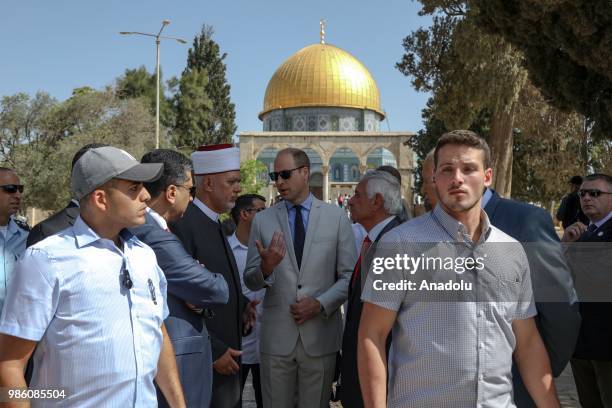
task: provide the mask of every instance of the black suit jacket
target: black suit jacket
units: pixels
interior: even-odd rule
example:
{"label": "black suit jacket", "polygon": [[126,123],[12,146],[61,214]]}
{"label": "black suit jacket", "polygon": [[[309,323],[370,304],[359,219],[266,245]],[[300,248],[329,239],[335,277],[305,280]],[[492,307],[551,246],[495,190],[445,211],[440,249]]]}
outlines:
{"label": "black suit jacket", "polygon": [[[402,223],[400,217],[394,217],[383,229],[376,239],[371,245],[362,263],[361,274],[357,276],[355,282],[349,283],[349,289],[342,347],[342,356],[340,369],[341,381],[341,386],[339,392],[339,397],[344,407],[359,408],[364,406],[358,375],[357,358],[357,341],[359,325],[363,306],[361,299],[362,287],[362,278],[365,279],[368,270],[372,262],[372,257],[375,252],[377,244],[384,234]],[[389,349],[391,335],[387,341],[387,353]]]}
{"label": "black suit jacket", "polygon": [[[188,253],[196,259],[208,269],[223,276],[228,284],[229,292],[229,298],[227,304],[218,307],[213,318],[207,320],[207,325],[211,340],[213,361],[217,360],[230,347],[237,350],[241,350],[241,341],[243,330],[242,314],[249,300],[242,293],[238,270],[233,253],[219,224],[208,217],[194,204],[190,202],[185,213],[181,219],[169,227],[172,232],[180,239]],[[213,372],[213,391],[211,407],[219,408],[230,407],[240,407],[241,403],[240,392],[240,372],[235,375],[226,376]]]}
{"label": "black suit jacket", "polygon": [[[166,329],[174,347],[178,369],[188,407],[209,408],[212,392],[212,358],[210,341],[204,318],[186,306],[187,302],[199,308],[211,308],[226,303],[228,299],[228,285],[221,275],[213,273],[202,266],[186,252],[182,244],[176,236],[160,227],[150,214],[146,214],[146,224],[130,229],[138,238],[154,250],[159,266],[163,271],[167,281],[167,299],[169,315],[165,322]],[[158,402],[160,407],[168,407],[167,402],[158,389]]]}
{"label": "black suit jacket", "polygon": [[26,247],[29,247],[40,241],[65,229],[71,226],[73,226],[76,219],[79,215],[79,207],[75,202],[71,201],[65,208],[43,221],[37,224],[31,229],[26,243]]}
{"label": "black suit jacket", "polygon": [[[612,218],[591,233],[586,232],[581,236],[576,244],[569,244],[567,254],[569,263],[576,278],[576,282],[579,299],[586,299],[580,302],[580,311],[582,319],[578,340],[574,354],[575,358],[591,360],[612,361],[612,244],[607,244],[612,242]],[[593,291],[592,282],[596,282],[598,289]],[[603,302],[592,301],[595,297],[600,298]]]}
{"label": "black suit jacket", "polygon": [[[528,258],[534,295],[538,314],[535,319],[539,332],[546,347],[554,376],[558,376],[564,369],[574,349],[580,324],[580,318],[571,276],[563,255],[563,251],[549,214],[544,210],[532,205],[500,197],[496,192],[492,191],[493,195],[485,208],[491,224],[523,244]],[[518,408],[535,406],[522,381],[516,365],[513,365],[514,399]]]}

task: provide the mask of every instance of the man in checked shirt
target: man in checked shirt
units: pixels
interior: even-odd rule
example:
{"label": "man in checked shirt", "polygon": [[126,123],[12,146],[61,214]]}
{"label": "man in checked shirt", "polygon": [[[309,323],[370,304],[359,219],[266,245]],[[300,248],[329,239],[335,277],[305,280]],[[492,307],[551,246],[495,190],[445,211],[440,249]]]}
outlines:
{"label": "man in checked shirt", "polygon": [[[459,130],[444,134],[434,152],[435,188],[440,203],[430,212],[406,223],[385,234],[378,248],[392,248],[395,253],[409,253],[420,245],[417,255],[433,248],[450,247],[484,258],[484,268],[450,272],[455,281],[472,279],[478,286],[477,297],[456,293],[419,295],[429,301],[415,301],[417,297],[412,290],[376,290],[382,286],[378,280],[394,283],[412,279],[416,276],[398,267],[388,269],[381,274],[369,273],[362,297],[364,304],[358,339],[358,364],[361,386],[366,407],[514,407],[511,369],[513,357],[517,364],[526,387],[538,407],[559,407],[548,356],[533,319],[536,313],[526,255],[518,242],[491,225],[480,205],[483,189],[491,184],[492,175],[490,150],[486,142],[472,132]],[[389,361],[388,396],[387,390],[385,339],[393,327],[393,339]],[[428,270],[424,276],[431,278],[438,275],[441,270]],[[483,301],[479,294],[487,292],[492,296]]]}

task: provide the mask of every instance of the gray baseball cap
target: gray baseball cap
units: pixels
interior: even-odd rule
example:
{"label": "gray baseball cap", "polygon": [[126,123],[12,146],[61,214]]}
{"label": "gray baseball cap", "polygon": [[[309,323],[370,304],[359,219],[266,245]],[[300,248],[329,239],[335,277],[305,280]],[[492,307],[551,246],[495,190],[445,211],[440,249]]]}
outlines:
{"label": "gray baseball cap", "polygon": [[163,169],[163,163],[153,163],[141,164],[132,156],[127,151],[110,146],[105,146],[88,150],[76,163],[72,171],[71,182],[71,188],[72,194],[75,199],[79,200],[113,178],[139,182],[151,182],[156,180],[162,175]]}

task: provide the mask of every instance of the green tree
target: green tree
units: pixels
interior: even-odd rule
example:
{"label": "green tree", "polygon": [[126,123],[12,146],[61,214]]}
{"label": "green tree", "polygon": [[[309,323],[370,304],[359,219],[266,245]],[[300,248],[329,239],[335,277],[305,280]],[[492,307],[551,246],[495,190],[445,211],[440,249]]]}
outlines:
{"label": "green tree", "polygon": [[[226,68],[224,60],[228,54],[221,53],[219,45],[213,40],[213,28],[207,25],[203,25],[201,32],[194,40],[193,45],[188,52],[187,65],[182,75],[187,76],[199,75],[206,73],[208,80],[204,85],[204,94],[210,99],[211,104],[206,115],[201,115],[197,118],[186,118],[196,114],[192,111],[184,108],[201,103],[202,97],[198,92],[193,91],[183,94],[183,80],[181,77],[181,90],[177,96],[177,127],[178,139],[182,141],[176,144],[181,146],[196,142],[196,145],[232,142],[232,137],[236,130],[235,119],[235,107],[230,98],[230,87],[226,79]],[[185,100],[194,95],[199,99],[193,103]],[[197,136],[189,135],[194,129]],[[182,117],[179,125],[178,117]],[[188,123],[192,127],[184,127]],[[193,82],[192,78],[187,82]]]}
{"label": "green tree", "polygon": [[[15,168],[26,187],[23,204],[49,210],[56,210],[62,208],[70,198],[70,163],[75,152],[83,145],[94,142],[106,143],[125,149],[137,157],[154,147],[154,121],[143,99],[134,99],[124,100],[117,98],[111,89],[100,91],[74,92],[72,97],[61,103],[49,101],[49,105],[40,116],[26,129],[25,125],[15,133],[21,135],[30,134],[29,139],[20,135],[19,142],[12,145],[8,156],[4,156],[2,162]],[[17,95],[15,99],[21,100],[20,109],[13,107],[11,115],[5,115],[7,111],[3,105],[0,117],[16,117],[16,110],[20,111],[20,118],[34,117],[41,103],[33,103],[43,96],[38,96],[30,103],[25,103],[27,96]],[[4,121],[1,132],[5,132]]]}
{"label": "green tree", "polygon": [[564,111],[573,110],[585,115],[592,123],[592,135],[596,138],[612,138],[612,45],[612,7],[609,0],[474,0],[476,22],[484,29],[501,36],[523,52],[525,66],[529,72],[531,80],[549,102]]}
{"label": "green tree", "polygon": [[180,81],[179,96],[177,103],[177,112],[176,125],[173,142],[180,150],[189,151],[195,150],[199,145],[211,143],[216,143],[209,139],[207,132],[212,110],[213,103],[206,93],[206,86],[209,77],[206,70],[195,69],[183,74]]}
{"label": "green tree", "polygon": [[450,0],[420,0],[423,6],[420,15],[433,15],[431,27],[418,29],[405,38],[403,44],[406,53],[396,66],[404,74],[411,77],[413,86],[419,91],[432,92],[434,100],[433,107],[435,116],[449,129],[468,128],[484,110],[491,114],[489,143],[493,152],[494,187],[503,195],[511,195],[513,132],[516,102],[527,77],[526,71],[521,67],[521,54],[499,36],[487,34],[481,31],[475,21],[474,14],[467,1]]}
{"label": "green tree", "polygon": [[43,122],[51,110],[56,106],[57,102],[47,94],[43,92],[38,92],[34,98],[30,98],[26,93],[18,93],[14,95],[2,97],[0,101],[0,161],[9,167],[14,167],[15,163],[14,155],[16,147],[23,144],[29,144],[33,149],[45,138],[45,134],[41,129],[43,126]]}
{"label": "green tree", "polygon": [[268,184],[267,166],[263,163],[255,159],[252,159],[247,161],[242,162],[240,166],[241,178],[241,186],[242,190],[241,194],[261,194],[262,191]]}
{"label": "green tree", "polygon": [[[151,115],[155,116],[156,104],[156,77],[155,73],[149,73],[144,66],[134,69],[126,69],[123,75],[116,79],[115,84],[115,91],[118,98],[125,99],[143,98],[150,111]],[[176,86],[178,81],[174,76],[164,83],[162,70],[160,68],[160,123],[168,132],[172,131],[175,125],[176,117],[176,112],[174,103]]]}

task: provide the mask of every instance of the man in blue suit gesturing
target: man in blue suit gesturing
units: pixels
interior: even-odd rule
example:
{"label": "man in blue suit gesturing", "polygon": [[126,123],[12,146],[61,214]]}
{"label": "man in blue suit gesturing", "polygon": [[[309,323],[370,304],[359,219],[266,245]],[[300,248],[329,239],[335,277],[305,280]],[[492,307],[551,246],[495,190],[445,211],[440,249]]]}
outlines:
{"label": "man in blue suit gesturing", "polygon": [[[213,273],[200,264],[187,253],[179,239],[168,230],[167,223],[178,220],[183,214],[191,198],[190,192],[193,186],[191,161],[179,152],[163,149],[159,149],[145,154],[142,159],[142,163],[164,163],[164,169],[161,177],[157,181],[144,184],[151,196],[144,225],[131,229],[135,235],[154,250],[159,266],[163,271],[168,283],[168,305],[170,313],[165,322],[167,330],[174,347],[180,377],[188,407],[209,408],[212,391],[212,355],[210,342],[205,322],[205,316],[211,312],[207,309],[227,302],[229,296],[227,283],[221,275]],[[163,396],[158,391],[158,402],[160,407],[169,406]]]}

